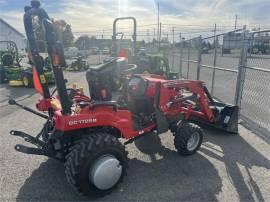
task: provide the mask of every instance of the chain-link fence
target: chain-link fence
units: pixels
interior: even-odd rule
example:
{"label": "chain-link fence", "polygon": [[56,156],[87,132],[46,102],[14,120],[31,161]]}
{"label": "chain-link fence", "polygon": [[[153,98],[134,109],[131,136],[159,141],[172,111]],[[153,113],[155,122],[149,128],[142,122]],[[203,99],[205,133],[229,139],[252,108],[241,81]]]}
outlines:
{"label": "chain-link fence", "polygon": [[205,38],[199,37],[187,40],[181,42],[179,50],[173,52],[170,57],[171,65],[174,70],[178,69],[180,77],[187,79],[198,79],[204,81],[212,96],[224,102],[240,106],[240,111],[242,119],[259,129],[270,132],[270,42],[270,30],[255,32],[250,32],[243,29],[238,30]]}
{"label": "chain-link fence", "polygon": [[269,135],[270,127],[270,68],[270,30],[266,30],[262,31],[258,31],[250,33],[248,37],[247,59],[244,74],[245,80],[244,78],[243,94],[241,102],[242,111],[241,112],[243,119],[253,124],[254,126],[258,126],[256,129],[266,131]]}
{"label": "chain-link fence", "polygon": [[[268,70],[249,67],[247,67],[245,74],[245,79],[242,98],[241,103],[241,113],[244,119],[249,122],[253,123],[257,123],[260,129],[265,129],[270,131],[270,74],[270,68]],[[270,66],[270,62],[269,65]]]}

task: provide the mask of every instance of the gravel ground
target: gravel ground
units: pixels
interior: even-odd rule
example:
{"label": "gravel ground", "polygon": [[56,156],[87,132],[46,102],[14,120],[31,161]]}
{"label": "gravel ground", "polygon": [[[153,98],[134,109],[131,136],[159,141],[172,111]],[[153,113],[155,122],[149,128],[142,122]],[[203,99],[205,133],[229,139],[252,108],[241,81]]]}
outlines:
{"label": "gravel ground", "polygon": [[[182,157],[177,154],[174,148],[172,135],[168,133],[157,136],[152,135],[146,136],[127,146],[129,154],[129,164],[128,175],[115,191],[110,195],[98,200],[105,201],[152,200],[162,201],[166,200],[189,201],[270,201],[270,149],[269,142],[261,139],[243,126],[239,125],[239,135],[231,135],[205,127],[205,137],[202,147],[198,153],[189,157]],[[36,134],[42,125],[43,120],[29,113],[15,107],[7,105],[7,101],[11,97],[28,106],[33,107],[38,96],[33,89],[17,88],[11,88],[5,84],[0,86],[0,195],[0,201],[84,201],[88,199],[75,194],[65,179],[63,164],[46,157],[21,154],[14,150],[14,144],[23,143],[23,140],[9,135],[11,129],[21,130],[31,134]],[[75,82],[86,88],[84,72],[69,72],[64,74],[71,84]]]}

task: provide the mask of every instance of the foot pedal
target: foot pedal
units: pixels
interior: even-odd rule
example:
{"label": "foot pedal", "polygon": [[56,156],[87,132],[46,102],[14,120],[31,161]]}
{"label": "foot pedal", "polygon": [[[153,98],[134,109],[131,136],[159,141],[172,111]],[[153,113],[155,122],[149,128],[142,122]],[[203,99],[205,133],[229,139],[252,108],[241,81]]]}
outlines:
{"label": "foot pedal", "polygon": [[40,139],[35,138],[30,135],[20,131],[15,131],[14,130],[10,131],[10,133],[11,135],[20,137],[24,138],[25,141],[41,147],[45,145],[45,143],[44,142],[39,140]]}

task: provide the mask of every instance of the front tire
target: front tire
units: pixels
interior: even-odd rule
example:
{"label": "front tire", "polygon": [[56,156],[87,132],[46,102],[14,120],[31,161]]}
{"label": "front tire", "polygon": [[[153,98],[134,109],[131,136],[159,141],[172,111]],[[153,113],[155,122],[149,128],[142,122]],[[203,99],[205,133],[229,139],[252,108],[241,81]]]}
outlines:
{"label": "front tire", "polygon": [[23,73],[22,77],[23,85],[27,88],[33,88],[34,87],[32,75],[31,73]]}
{"label": "front tire", "polygon": [[1,68],[0,71],[0,84],[4,83],[5,79],[5,72],[3,68]]}
{"label": "front tire", "polygon": [[203,132],[201,128],[197,125],[192,123],[184,123],[181,127],[177,129],[177,131],[175,135],[174,144],[177,151],[180,155],[186,156],[194,154],[200,147],[202,143],[203,139]]}
{"label": "front tire", "polygon": [[72,147],[70,153],[66,156],[65,170],[66,176],[68,181],[78,192],[89,196],[100,197],[108,194],[122,181],[123,177],[126,173],[127,163],[127,153],[124,146],[118,141],[118,139],[109,134],[105,133],[96,133],[80,140],[79,142]]}

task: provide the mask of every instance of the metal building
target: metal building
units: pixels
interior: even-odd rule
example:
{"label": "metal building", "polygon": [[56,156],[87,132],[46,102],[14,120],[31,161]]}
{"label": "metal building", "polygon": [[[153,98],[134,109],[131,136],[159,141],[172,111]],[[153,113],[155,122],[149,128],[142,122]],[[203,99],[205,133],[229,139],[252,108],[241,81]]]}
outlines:
{"label": "metal building", "polygon": [[26,46],[26,40],[25,36],[12,26],[2,19],[0,17],[0,41],[14,41],[17,45],[19,52],[25,52]]}

